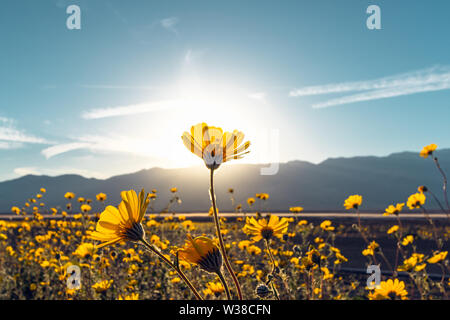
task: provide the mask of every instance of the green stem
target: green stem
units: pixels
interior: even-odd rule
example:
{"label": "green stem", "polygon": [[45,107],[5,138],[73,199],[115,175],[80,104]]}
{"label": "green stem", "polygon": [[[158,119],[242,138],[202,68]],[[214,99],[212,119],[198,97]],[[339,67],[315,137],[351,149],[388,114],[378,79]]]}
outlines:
{"label": "green stem", "polygon": [[239,300],[242,300],[242,294],[239,282],[236,276],[228,259],[223,239],[221,231],[220,224],[217,211],[215,195],[214,188],[214,169],[210,169],[210,193],[213,209],[214,219],[216,230],[218,236],[220,248],[225,264],[225,265],[233,280],[236,288]]}
{"label": "green stem", "polygon": [[177,273],[191,290],[198,300],[203,300],[199,293],[187,278],[184,274],[181,269],[177,267],[158,250],[157,250],[144,239],[141,239],[141,241],[145,246],[149,250],[154,253],[160,258],[169,266],[174,269]]}

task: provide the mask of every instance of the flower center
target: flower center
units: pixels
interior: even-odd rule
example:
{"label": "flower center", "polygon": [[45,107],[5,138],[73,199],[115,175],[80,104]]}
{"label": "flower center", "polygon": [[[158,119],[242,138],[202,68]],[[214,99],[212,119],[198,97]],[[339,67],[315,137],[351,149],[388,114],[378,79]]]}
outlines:
{"label": "flower center", "polygon": [[273,235],[273,229],[269,227],[263,227],[260,232],[261,232],[261,235],[264,239],[269,240]]}

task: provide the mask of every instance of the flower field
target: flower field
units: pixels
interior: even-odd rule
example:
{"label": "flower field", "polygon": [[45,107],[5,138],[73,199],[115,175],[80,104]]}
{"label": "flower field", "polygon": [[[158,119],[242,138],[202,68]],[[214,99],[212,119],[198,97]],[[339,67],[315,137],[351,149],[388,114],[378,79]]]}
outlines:
{"label": "flower field", "polygon": [[[222,129],[199,124],[183,134],[182,139],[187,149],[202,158],[210,174],[211,209],[207,221],[192,221],[188,215],[152,212],[152,203],[158,200],[158,189],[150,192],[129,190],[121,192],[122,202],[118,205],[108,203],[108,195],[101,193],[94,195],[77,195],[68,191],[65,196],[66,208],[48,208],[45,204],[45,186],[26,202],[10,209],[21,219],[0,221],[0,299],[104,299],[109,300],[164,299],[254,299],[305,300],[328,299],[338,300],[357,299],[447,299],[450,288],[448,246],[450,235],[446,192],[442,200],[424,186],[420,186],[416,193],[396,204],[386,204],[386,210],[378,214],[390,217],[376,223],[363,220],[360,213],[364,206],[363,195],[351,195],[340,204],[354,214],[354,220],[349,222],[313,219],[309,221],[302,216],[303,207],[292,205],[289,216],[280,216],[259,210],[270,197],[267,193],[258,193],[244,204],[237,204],[234,217],[223,218],[217,207],[214,186],[214,172],[225,162],[243,157],[251,143],[243,143],[243,133],[236,131],[223,133]],[[448,217],[435,221],[427,210],[427,201],[436,201]],[[437,146],[429,145],[419,154],[424,158],[431,157],[442,174],[446,191],[446,177],[435,154]],[[382,272],[380,283],[367,283],[369,275],[364,272],[368,266],[378,266]],[[402,213],[406,207],[422,219],[420,224],[402,220]],[[98,201],[105,210],[96,213],[92,208],[92,201]],[[173,188],[168,206],[179,199],[177,189]],[[349,272],[348,266],[359,267],[363,273]]]}

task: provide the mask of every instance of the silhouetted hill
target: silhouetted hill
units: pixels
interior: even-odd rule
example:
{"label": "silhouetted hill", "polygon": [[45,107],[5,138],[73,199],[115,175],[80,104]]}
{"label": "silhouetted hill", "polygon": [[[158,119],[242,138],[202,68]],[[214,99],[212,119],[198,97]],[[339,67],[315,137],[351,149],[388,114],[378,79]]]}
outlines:
{"label": "silhouetted hill", "polygon": [[[264,192],[269,194],[270,198],[265,204],[265,209],[275,211],[287,211],[290,206],[303,206],[307,211],[326,210],[343,210],[342,204],[347,196],[353,194],[361,194],[365,199],[361,210],[382,210],[391,203],[405,202],[408,196],[415,191],[419,185],[426,185],[442,199],[442,178],[431,160],[420,158],[418,153],[402,152],[383,157],[370,156],[347,158],[330,158],[317,165],[302,161],[294,161],[280,164],[278,174],[271,176],[260,175],[260,169],[266,165],[239,164],[237,161],[221,166],[216,173],[216,192],[220,211],[232,211],[230,196],[227,192],[229,188],[234,188],[235,203],[241,203],[247,208],[246,199],[258,193]],[[160,210],[165,207],[170,196],[170,187],[177,187],[183,203],[173,206],[177,212],[206,211],[210,209],[209,189],[209,171],[202,165],[194,168],[174,169],[151,168],[134,173],[116,176],[105,180],[87,179],[77,175],[65,175],[54,177],[29,175],[13,180],[0,183],[0,212],[10,212],[11,206],[16,205],[21,207],[27,199],[36,195],[41,187],[48,189],[43,200],[47,207],[54,206],[64,207],[67,202],[63,196],[68,190],[79,196],[95,199],[96,193],[103,192],[108,195],[107,204],[116,205],[120,200],[120,191],[133,188],[139,190],[143,187],[148,191],[154,188],[158,190],[158,200],[154,203],[155,209]],[[450,174],[450,148],[438,152],[439,160],[443,168]],[[438,209],[430,198],[426,206],[431,209]]]}

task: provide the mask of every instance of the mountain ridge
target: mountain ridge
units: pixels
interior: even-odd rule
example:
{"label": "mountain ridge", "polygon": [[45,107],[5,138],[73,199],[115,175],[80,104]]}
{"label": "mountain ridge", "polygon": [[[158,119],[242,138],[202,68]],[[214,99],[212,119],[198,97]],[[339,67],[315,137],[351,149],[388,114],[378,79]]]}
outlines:
{"label": "mountain ridge", "polygon": [[[349,194],[361,194],[365,198],[361,210],[384,210],[389,204],[406,201],[407,197],[416,191],[419,185],[426,185],[442,199],[442,178],[431,160],[421,158],[418,153],[405,151],[383,156],[362,156],[329,158],[317,164],[300,160],[294,160],[279,164],[279,172],[272,176],[260,176],[260,169],[269,164],[241,164],[237,162],[223,165],[215,173],[216,190],[219,208],[223,211],[233,211],[228,190],[233,187],[236,202],[247,208],[246,199],[258,193],[267,193],[271,196],[261,209],[257,203],[256,209],[275,211],[288,211],[290,206],[302,206],[307,211],[343,211],[342,203]],[[22,207],[26,200],[35,196],[41,187],[47,188],[47,192],[42,199],[47,208],[52,207],[65,208],[67,201],[64,197],[65,192],[73,192],[78,196],[93,199],[94,210],[103,208],[95,200],[95,195],[101,192],[108,194],[107,204],[116,205],[120,200],[120,191],[130,189],[140,190],[143,186],[148,192],[154,188],[158,190],[158,200],[154,202],[154,210],[161,210],[165,207],[171,195],[170,188],[177,186],[182,203],[173,207],[178,212],[208,211],[210,206],[209,189],[209,172],[203,165],[193,167],[173,169],[167,169],[156,167],[110,177],[105,179],[87,178],[74,174],[66,174],[54,177],[45,175],[27,175],[14,179],[0,182],[0,213],[9,213],[12,206]],[[436,153],[444,170],[450,170],[450,149],[442,149]],[[433,209],[439,208],[431,200],[427,202],[427,208]],[[72,200],[74,207],[77,202]]]}

